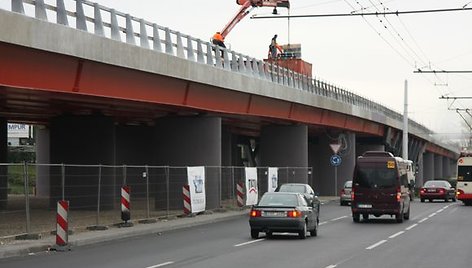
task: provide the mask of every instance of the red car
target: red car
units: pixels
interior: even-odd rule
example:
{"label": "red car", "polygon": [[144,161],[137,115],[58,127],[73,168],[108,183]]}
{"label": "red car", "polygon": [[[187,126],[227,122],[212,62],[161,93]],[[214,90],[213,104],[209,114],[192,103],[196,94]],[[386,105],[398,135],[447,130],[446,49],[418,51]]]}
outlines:
{"label": "red car", "polygon": [[455,190],[448,181],[442,180],[431,180],[426,182],[420,190],[420,199],[423,203],[427,198],[431,203],[435,199],[440,199],[448,202],[450,198],[454,203],[456,200]]}

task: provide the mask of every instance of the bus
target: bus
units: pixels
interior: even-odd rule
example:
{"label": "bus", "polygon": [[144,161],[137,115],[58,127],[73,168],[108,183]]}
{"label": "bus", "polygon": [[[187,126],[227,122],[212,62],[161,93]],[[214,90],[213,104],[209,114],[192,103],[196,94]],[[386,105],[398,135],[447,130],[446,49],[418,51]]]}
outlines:
{"label": "bus", "polygon": [[467,206],[472,205],[472,154],[462,154],[460,158],[458,159],[457,164],[457,182],[456,189],[457,199],[463,202]]}

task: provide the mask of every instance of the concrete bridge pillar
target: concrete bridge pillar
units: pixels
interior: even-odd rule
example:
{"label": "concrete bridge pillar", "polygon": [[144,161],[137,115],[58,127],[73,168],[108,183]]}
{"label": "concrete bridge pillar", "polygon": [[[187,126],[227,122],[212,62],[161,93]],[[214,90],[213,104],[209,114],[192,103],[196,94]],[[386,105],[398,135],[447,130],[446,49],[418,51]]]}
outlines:
{"label": "concrete bridge pillar", "polygon": [[356,155],[358,156],[362,156],[362,154],[368,151],[385,151],[385,146],[382,144],[357,144],[356,149]]}
{"label": "concrete bridge pillar", "polygon": [[439,155],[434,155],[434,179],[438,180],[439,179],[444,179],[443,168],[443,156]]}
{"label": "concrete bridge pillar", "polygon": [[424,153],[423,158],[423,171],[424,175],[423,179],[423,183],[427,181],[432,180],[435,178],[435,167],[434,154],[432,153],[426,152],[428,153]]}
{"label": "concrete bridge pillar", "polygon": [[[308,167],[308,129],[306,125],[283,126],[275,125],[262,127],[260,142],[260,166],[267,167]],[[292,171],[292,178],[288,179],[288,181],[293,182],[308,183],[308,174],[306,169],[297,169]]]}
{"label": "concrete bridge pillar", "polygon": [[310,163],[313,167],[314,186],[316,191],[320,193],[320,195],[335,195],[337,196],[345,181],[352,180],[352,177],[356,159],[356,138],[354,133],[343,134],[342,150],[338,153],[341,157],[342,161],[341,165],[337,167],[337,180],[335,183],[335,167],[331,166],[330,159],[334,154],[330,146],[330,144],[339,142],[334,140],[326,135],[322,135],[312,140],[310,144]]}
{"label": "concrete bridge pillar", "polygon": [[449,159],[449,163],[451,172],[451,177],[457,177],[457,159]]}
{"label": "concrete bridge pillar", "polygon": [[[4,118],[0,118],[0,163],[6,163],[8,156],[8,143],[7,120]],[[8,198],[8,183],[7,172],[8,168],[5,166],[0,166],[0,210],[3,210],[7,208]]]}
{"label": "concrete bridge pillar", "polygon": [[[70,115],[62,115],[51,120],[50,129],[50,159],[52,163],[95,165],[99,164],[110,165],[114,164],[114,152],[115,138],[114,123],[111,118],[101,115],[80,116]],[[64,190],[65,192],[65,198],[70,201],[70,207],[80,209],[96,209],[97,203],[97,199],[92,197],[97,195],[98,191],[98,168],[94,167],[69,167],[64,168],[65,180]],[[102,175],[101,185],[107,185],[108,187],[101,187],[101,209],[106,209],[114,207],[114,187],[108,186],[116,183],[113,170],[107,169]],[[51,195],[50,200],[50,206],[55,209],[57,200],[62,198],[62,167],[51,167],[50,172],[50,191]],[[120,181],[118,187],[121,186]]]}
{"label": "concrete bridge pillar", "polygon": [[[170,198],[170,208],[177,209],[182,209],[182,186],[187,184],[187,179],[186,166],[212,166],[213,168],[206,168],[206,193],[213,193],[207,195],[206,204],[207,208],[215,208],[219,206],[219,197],[221,173],[219,168],[214,168],[222,165],[222,123],[221,118],[215,117],[169,117],[156,120],[154,131],[154,165],[179,166],[183,168],[171,168],[169,171],[169,191],[172,196]],[[165,180],[163,183],[158,182],[157,191],[157,195],[165,197],[167,192]],[[156,199],[156,209],[165,208],[166,202],[166,198]]]}
{"label": "concrete bridge pillar", "polygon": [[442,162],[443,178],[447,180],[448,179],[452,176],[452,172],[450,163],[450,159],[447,157],[442,156]]}
{"label": "concrete bridge pillar", "polygon": [[[115,165],[136,165],[141,166],[148,165],[152,165],[153,161],[153,134],[154,128],[144,125],[120,125],[115,125],[115,134],[116,138],[115,147]],[[131,186],[132,197],[146,197],[146,183],[148,178],[150,185],[155,185],[158,179],[159,172],[157,170],[147,169],[150,174],[147,179],[143,178],[143,174],[147,170],[143,167],[126,167],[126,183]],[[120,200],[121,196],[118,188],[123,180],[117,179],[117,188],[115,191],[116,200]],[[123,170],[119,170],[120,176],[122,176]],[[155,191],[150,191],[151,197]],[[161,170],[160,174],[164,173]]]}
{"label": "concrete bridge pillar", "polygon": [[[50,130],[45,127],[36,127],[34,132],[36,145],[36,164],[50,164]],[[45,197],[50,196],[50,169],[48,166],[44,166],[38,165],[36,168],[36,190],[37,195],[41,197]]]}
{"label": "concrete bridge pillar", "polygon": [[424,183],[424,155],[422,152],[418,157],[418,161],[416,167],[417,169],[414,171],[416,172],[415,177],[415,188],[421,188]]}

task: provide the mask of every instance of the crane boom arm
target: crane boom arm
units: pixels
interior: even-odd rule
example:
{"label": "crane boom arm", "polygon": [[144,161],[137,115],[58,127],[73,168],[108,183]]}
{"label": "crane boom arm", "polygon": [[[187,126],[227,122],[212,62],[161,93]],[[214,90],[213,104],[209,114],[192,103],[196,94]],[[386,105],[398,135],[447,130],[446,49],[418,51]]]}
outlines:
{"label": "crane boom arm", "polygon": [[[229,33],[236,25],[238,23],[255,7],[282,7],[289,8],[290,6],[289,0],[236,0],[237,4],[241,5],[240,9],[232,19],[223,29],[220,34],[225,38]],[[248,8],[253,7],[250,9]]]}

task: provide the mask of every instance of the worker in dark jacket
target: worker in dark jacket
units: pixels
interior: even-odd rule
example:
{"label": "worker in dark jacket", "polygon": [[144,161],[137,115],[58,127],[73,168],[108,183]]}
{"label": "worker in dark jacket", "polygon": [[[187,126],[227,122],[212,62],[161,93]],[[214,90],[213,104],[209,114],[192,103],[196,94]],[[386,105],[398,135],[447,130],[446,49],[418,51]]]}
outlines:
{"label": "worker in dark jacket", "polygon": [[271,38],[271,43],[269,47],[269,58],[273,58],[273,59],[277,58],[277,50],[281,53],[283,53],[283,51],[282,47],[277,44],[277,35],[276,33],[272,39]]}

